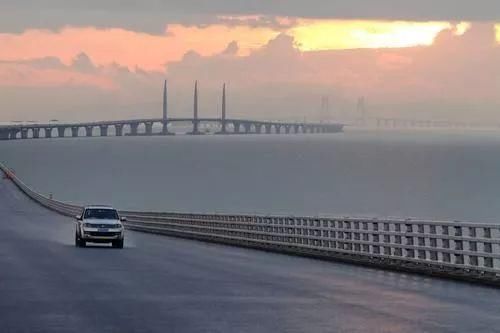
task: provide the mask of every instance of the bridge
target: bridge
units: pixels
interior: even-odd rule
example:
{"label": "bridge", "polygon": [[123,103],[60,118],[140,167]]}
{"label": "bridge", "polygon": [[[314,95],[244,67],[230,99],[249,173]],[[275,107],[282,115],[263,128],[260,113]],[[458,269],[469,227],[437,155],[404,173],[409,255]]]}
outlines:
{"label": "bridge", "polygon": [[498,125],[494,124],[469,123],[465,122],[444,120],[427,120],[417,119],[395,118],[387,118],[379,117],[375,118],[376,128],[390,128],[403,129],[407,128],[414,129],[423,129],[442,128],[455,129],[478,128],[498,128]]}
{"label": "bridge", "polygon": [[[80,211],[80,206],[53,200],[33,191],[1,164],[5,176],[0,182],[0,325],[3,332],[178,332],[332,332],[493,332],[500,326],[500,289],[486,287],[481,283],[498,284],[499,268],[499,225],[401,220],[374,220],[366,219],[134,212],[120,212],[128,217],[127,243],[123,251],[99,246],[83,249],[72,246],[74,226],[71,216]],[[432,277],[433,275],[483,282],[472,284]],[[278,252],[326,259],[332,262],[282,254]],[[428,275],[416,275],[396,270],[419,272]],[[347,265],[345,261],[363,265]]]}
{"label": "bridge", "polygon": [[222,113],[220,118],[207,118],[199,117],[198,108],[198,85],[196,81],[195,86],[193,104],[193,118],[174,118],[168,117],[167,86],[165,81],[163,97],[163,118],[139,119],[71,123],[20,124],[0,126],[0,140],[31,139],[50,138],[107,136],[111,134],[115,136],[134,136],[173,135],[169,130],[169,124],[191,124],[192,130],[185,134],[196,135],[207,133],[207,128],[217,128],[217,134],[225,135],[232,134],[290,134],[309,133],[313,134],[342,132],[343,124],[294,122],[265,121],[227,118],[226,103],[226,85],[223,86],[222,101]]}

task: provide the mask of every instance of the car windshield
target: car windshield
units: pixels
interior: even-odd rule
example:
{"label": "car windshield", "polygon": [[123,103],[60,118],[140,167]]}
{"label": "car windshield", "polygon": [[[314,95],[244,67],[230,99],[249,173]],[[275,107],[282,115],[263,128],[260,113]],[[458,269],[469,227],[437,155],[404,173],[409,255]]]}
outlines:
{"label": "car windshield", "polygon": [[109,209],[86,209],[85,211],[84,218],[87,219],[111,219],[115,220],[118,219],[118,215],[116,211],[117,210]]}

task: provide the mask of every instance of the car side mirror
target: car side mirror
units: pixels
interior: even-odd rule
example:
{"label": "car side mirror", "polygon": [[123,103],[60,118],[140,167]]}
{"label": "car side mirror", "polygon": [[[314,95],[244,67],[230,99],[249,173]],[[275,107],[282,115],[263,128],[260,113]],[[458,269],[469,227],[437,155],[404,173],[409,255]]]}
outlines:
{"label": "car side mirror", "polygon": [[122,222],[126,222],[127,220],[127,218],[125,217],[120,217],[120,221]]}
{"label": "car side mirror", "polygon": [[75,218],[77,221],[82,221],[82,216],[80,215],[76,215]]}

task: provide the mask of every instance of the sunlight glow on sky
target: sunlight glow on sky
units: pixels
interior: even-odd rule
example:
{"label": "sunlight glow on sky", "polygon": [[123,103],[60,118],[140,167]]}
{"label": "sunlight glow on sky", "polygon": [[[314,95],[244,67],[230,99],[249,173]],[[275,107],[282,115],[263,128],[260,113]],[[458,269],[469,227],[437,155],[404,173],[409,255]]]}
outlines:
{"label": "sunlight glow on sky", "polygon": [[[380,21],[311,20],[299,20],[298,25],[290,29],[290,34],[295,37],[298,48],[303,51],[329,50],[336,49],[379,48],[396,48],[416,46],[424,46],[431,45],[438,33],[445,29],[455,28],[452,24],[447,22],[425,22],[421,23],[396,21],[397,22]],[[463,33],[467,29],[467,25],[461,24],[456,27],[458,33]]]}
{"label": "sunlight glow on sky", "polygon": [[27,117],[36,117],[38,110],[59,119],[69,110],[81,110],[82,114],[100,116],[100,108],[88,107],[89,102],[108,107],[118,101],[123,105],[135,105],[128,109],[117,108],[114,112],[121,117],[136,117],[141,113],[157,114],[160,101],[159,87],[166,77],[172,84],[174,110],[190,109],[192,82],[199,79],[207,106],[218,103],[221,83],[229,81],[240,101],[240,114],[273,114],[277,102],[283,110],[296,115],[311,111],[310,103],[316,103],[319,95],[331,94],[338,110],[349,109],[348,104],[365,95],[372,105],[380,105],[381,112],[391,114],[394,105],[407,105],[412,112],[428,112],[429,108],[451,110],[457,105],[465,117],[469,113],[498,114],[500,83],[500,22],[447,20],[435,21],[317,19],[289,16],[257,15],[235,16],[210,16],[204,22],[159,20],[154,31],[113,21],[103,25],[90,22],[86,25],[78,22],[44,28],[28,25],[21,29],[0,31],[0,106],[6,117],[18,117],[16,112],[23,112]]}

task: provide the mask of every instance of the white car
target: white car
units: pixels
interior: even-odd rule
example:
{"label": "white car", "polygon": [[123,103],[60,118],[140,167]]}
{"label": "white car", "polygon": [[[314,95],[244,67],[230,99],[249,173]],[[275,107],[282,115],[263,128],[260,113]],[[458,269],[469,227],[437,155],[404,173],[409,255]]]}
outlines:
{"label": "white car", "polygon": [[106,206],[86,206],[83,210],[81,215],[76,216],[75,246],[80,247],[85,247],[87,242],[98,243],[111,243],[114,248],[123,248],[124,242],[124,227],[122,223],[127,220],[123,217],[120,217],[116,209]]}

